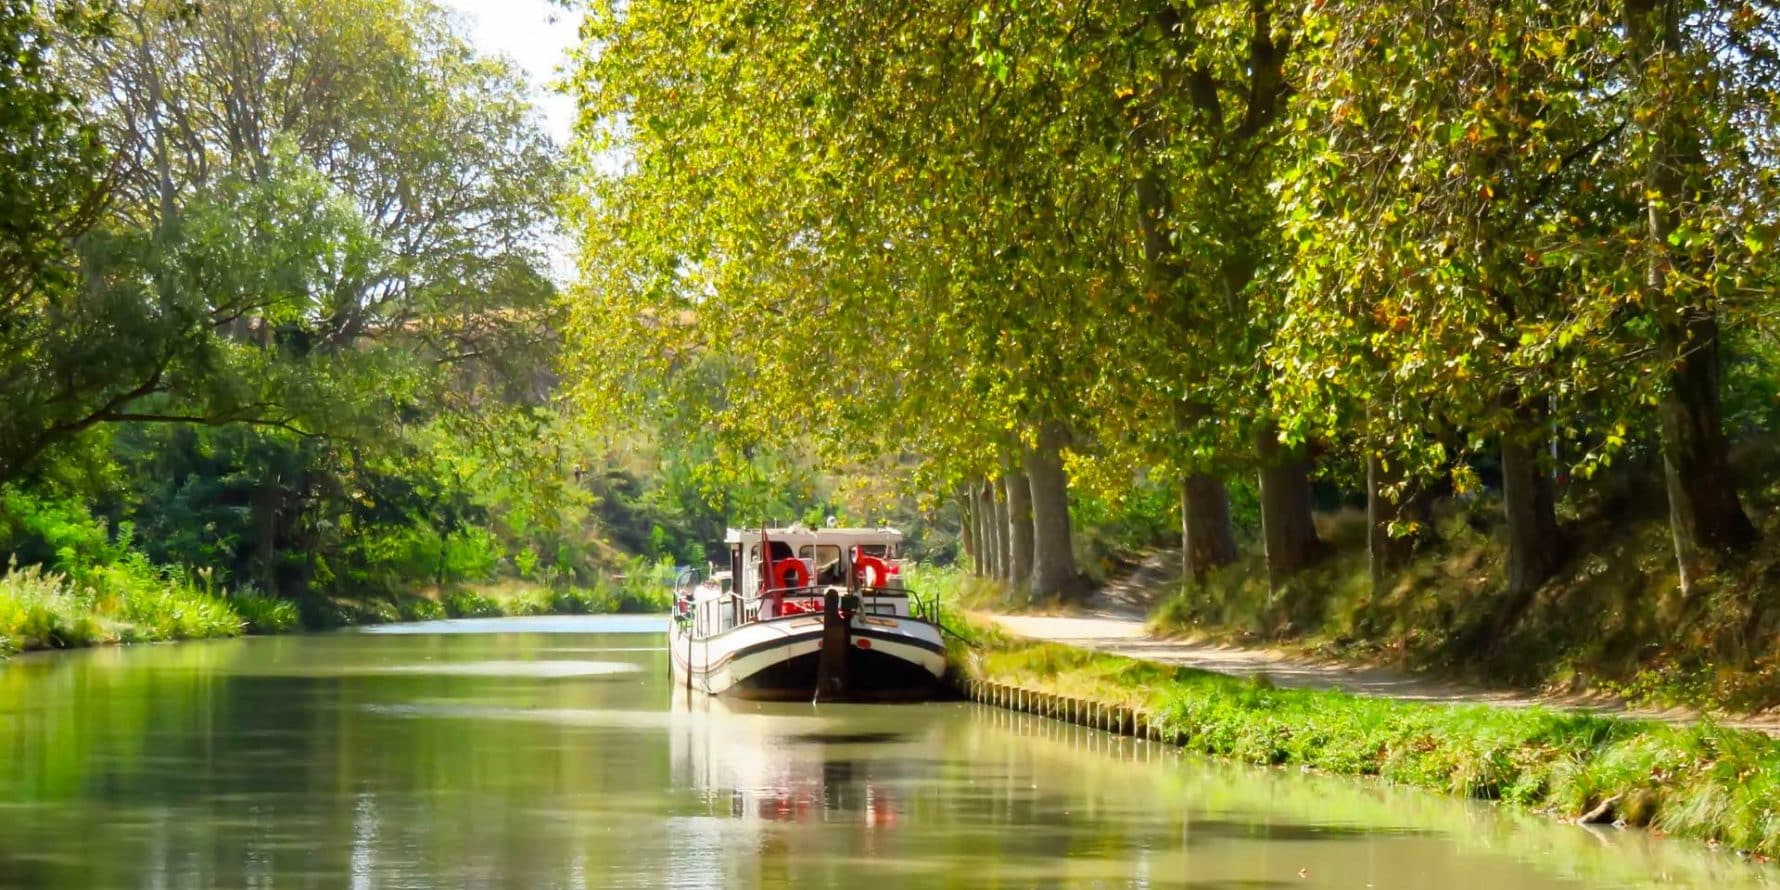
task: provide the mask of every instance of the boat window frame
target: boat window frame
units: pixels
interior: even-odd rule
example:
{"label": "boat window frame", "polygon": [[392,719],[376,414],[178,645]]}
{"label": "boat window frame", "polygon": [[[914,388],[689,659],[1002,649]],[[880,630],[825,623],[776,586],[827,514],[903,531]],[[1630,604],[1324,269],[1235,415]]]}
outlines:
{"label": "boat window frame", "polygon": [[[806,560],[806,564],[814,567],[811,573],[811,581],[812,585],[837,584],[846,584],[847,573],[851,567],[846,551],[839,545],[816,542],[803,544],[796,551],[797,559]],[[829,561],[833,561],[839,572],[839,577],[832,580],[823,580],[820,576],[821,566]],[[823,558],[827,554],[831,554],[832,560]]]}

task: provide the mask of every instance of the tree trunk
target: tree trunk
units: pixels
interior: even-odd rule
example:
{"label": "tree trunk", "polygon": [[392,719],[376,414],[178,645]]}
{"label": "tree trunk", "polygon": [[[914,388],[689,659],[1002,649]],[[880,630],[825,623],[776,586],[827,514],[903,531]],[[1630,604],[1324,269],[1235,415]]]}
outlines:
{"label": "tree trunk", "polygon": [[1010,542],[1009,581],[1017,587],[1025,588],[1031,581],[1034,552],[1034,532],[1030,483],[1025,473],[1015,469],[1009,471],[1004,478],[1007,504],[1009,537]]}
{"label": "tree trunk", "polygon": [[976,548],[973,557],[973,572],[979,577],[987,577],[990,563],[989,541],[985,533],[987,524],[980,485],[974,483],[968,488],[967,497],[971,505],[973,538]]}
{"label": "tree trunk", "polygon": [[984,545],[984,566],[983,577],[998,580],[1001,576],[1000,570],[1001,556],[999,546],[1000,536],[996,531],[997,520],[996,499],[993,494],[994,484],[986,479],[978,486],[978,495],[983,517],[981,522],[982,538]]}
{"label": "tree trunk", "polygon": [[1062,465],[1061,450],[1067,435],[1062,427],[1055,424],[1047,424],[1040,429],[1036,445],[1026,453],[1026,471],[1030,482],[1034,535],[1032,591],[1036,597],[1063,597],[1076,593],[1079,583],[1073,551],[1066,475]]}
{"label": "tree trunk", "polygon": [[1009,507],[1006,499],[1003,480],[991,479],[989,485],[989,496],[994,508],[993,529],[996,540],[996,556],[995,575],[998,580],[1008,581],[1012,578],[1011,564],[1012,560],[1011,551]]}
{"label": "tree trunk", "polygon": [[974,573],[980,573],[980,556],[975,529],[976,513],[974,507],[974,499],[967,489],[958,499],[961,520],[960,539],[964,559],[959,562],[969,566]]}
{"label": "tree trunk", "polygon": [[1227,488],[1221,479],[1204,473],[1190,473],[1181,485],[1182,503],[1182,534],[1185,570],[1195,581],[1203,581],[1212,570],[1234,562],[1238,554],[1232,527]]}
{"label": "tree trunk", "polygon": [[1414,507],[1412,492],[1400,491],[1394,497],[1386,490],[1402,482],[1401,466],[1389,464],[1377,452],[1368,455],[1367,470],[1367,503],[1369,568],[1373,596],[1382,596],[1389,581],[1408,561],[1415,549],[1417,538],[1409,535],[1393,536],[1390,530],[1392,525],[1406,518],[1417,519],[1411,513]]}
{"label": "tree trunk", "polygon": [[1540,450],[1548,442],[1541,416],[1529,416],[1528,421],[1502,436],[1501,453],[1504,510],[1507,526],[1507,588],[1513,606],[1508,610],[1510,618],[1520,610],[1541,585],[1556,573],[1563,559],[1565,547],[1555,514],[1555,494],[1552,480],[1539,464]]}
{"label": "tree trunk", "polygon": [[1645,160],[1647,228],[1650,244],[1642,304],[1655,312],[1669,365],[1659,409],[1666,488],[1682,589],[1690,592],[1703,571],[1706,553],[1746,550],[1758,537],[1738,498],[1723,430],[1718,348],[1718,323],[1710,296],[1683,282],[1679,293],[1669,273],[1673,267],[1691,265],[1687,245],[1672,246],[1670,240],[1688,207],[1700,201],[1710,186],[1699,127],[1686,118],[1688,103],[1684,86],[1690,74],[1677,66],[1683,57],[1683,13],[1677,0],[1625,0],[1625,29],[1637,79],[1638,102],[1643,113],[1633,117],[1648,128],[1649,156]]}
{"label": "tree trunk", "polygon": [[1262,527],[1270,587],[1277,588],[1294,574],[1314,562],[1322,551],[1313,521],[1308,461],[1299,449],[1288,449],[1278,441],[1276,426],[1270,421],[1262,421],[1255,434],[1256,452],[1260,465],[1259,477]]}
{"label": "tree trunk", "polygon": [[277,568],[279,518],[285,502],[283,489],[275,472],[265,468],[266,476],[262,477],[255,489],[254,506],[255,533],[256,537],[254,566],[263,594],[278,595]]}
{"label": "tree trunk", "polygon": [[1734,552],[1750,548],[1758,534],[1741,506],[1728,456],[1728,443],[1723,432],[1715,320],[1710,312],[1699,312],[1685,326],[1693,342],[1678,346],[1680,357],[1668,373],[1668,387],[1660,402],[1665,480],[1682,589],[1689,592],[1705,569],[1703,556],[1709,552]]}

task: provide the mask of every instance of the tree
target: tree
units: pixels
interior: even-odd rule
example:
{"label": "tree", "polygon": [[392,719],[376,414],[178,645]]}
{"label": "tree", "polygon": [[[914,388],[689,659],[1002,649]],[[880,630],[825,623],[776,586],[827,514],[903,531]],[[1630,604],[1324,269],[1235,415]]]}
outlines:
{"label": "tree", "polygon": [[[53,67],[54,54],[67,51],[70,44],[93,39],[102,22],[80,3],[47,5],[27,0],[8,0],[0,5],[0,88],[6,96],[7,112],[0,120],[0,143],[7,146],[0,163],[0,299],[0,368],[42,368],[47,358],[41,339],[43,320],[52,313],[78,312],[81,290],[73,239],[90,229],[100,215],[106,195],[106,157],[96,133],[79,108],[78,97]],[[9,407],[0,432],[0,481],[21,461],[43,447],[37,442],[44,424],[16,373],[7,373],[0,384]],[[103,337],[99,351],[129,342],[130,334]]]}
{"label": "tree", "polygon": [[[1171,416],[1184,426],[1213,426],[1234,420],[1259,476],[1263,535],[1270,581],[1278,586],[1321,552],[1310,510],[1309,465],[1301,446],[1282,443],[1256,357],[1272,331],[1268,271],[1281,255],[1270,185],[1282,111],[1292,90],[1290,61],[1300,41],[1293,20],[1267,1],[1182,7],[1167,3],[1141,4],[1133,39],[1112,45],[1130,57],[1130,83],[1118,86],[1131,121],[1133,186],[1149,287],[1157,294],[1161,317],[1175,335],[1182,394]],[[1202,458],[1182,463],[1183,528],[1189,569],[1196,577],[1234,558],[1225,490]],[[1200,441],[1222,438],[1200,432]]]}
{"label": "tree", "polygon": [[[1507,584],[1515,602],[1523,602],[1558,569],[1565,554],[1549,457],[1555,409],[1604,393],[1631,393],[1618,294],[1595,275],[1606,253],[1600,246],[1622,221],[1626,205],[1614,196],[1594,197],[1624,130],[1622,109],[1599,86],[1610,83],[1614,52],[1603,23],[1566,8],[1530,3],[1364,4],[1306,19],[1319,49],[1293,125],[1304,135],[1302,159],[1282,173],[1291,239],[1297,246],[1290,311],[1273,354],[1279,376],[1275,392],[1303,435],[1363,417],[1367,460],[1406,468],[1408,479],[1441,471],[1457,434],[1500,455],[1508,546]],[[1381,510],[1380,521],[1399,522],[1393,511]]]}
{"label": "tree", "polygon": [[[712,6],[690,17],[646,3],[600,10],[588,39],[597,48],[580,77],[593,111],[588,139],[622,141],[635,164],[596,186],[598,197],[585,211],[590,268],[575,324],[589,404],[600,413],[682,397],[690,371],[714,362],[725,369],[713,422],[757,442],[794,429],[838,460],[850,453],[916,453],[927,459],[922,474],[948,487],[999,478],[1002,457],[1021,454],[1032,491],[1037,594],[1058,595],[1076,587],[1063,464],[1068,418],[1099,365],[1095,293],[1109,266],[1093,248],[1106,236],[1107,206],[1085,180],[1055,176],[1056,144],[1069,136],[1039,111],[1048,83],[1015,78],[952,26],[963,7],[887,20],[860,7]],[[976,496],[977,550],[993,558],[1007,522],[994,520],[996,500]],[[719,49],[709,58],[688,58],[679,49],[692,41]],[[800,326],[819,335],[799,337],[791,349],[779,332]],[[885,416],[921,420],[886,424]]]}
{"label": "tree", "polygon": [[[557,169],[516,76],[505,64],[477,58],[434,8],[398,0],[370,5],[317,0],[288,5],[239,0],[197,8],[160,0],[119,3],[104,32],[88,33],[70,18],[57,33],[67,95],[85,102],[91,133],[113,149],[116,198],[98,228],[81,242],[81,279],[68,278],[55,301],[34,303],[11,329],[21,345],[0,356],[16,410],[0,443],[0,480],[16,474],[52,446],[103,422],[257,423],[321,434],[353,430],[350,417],[444,408],[445,382],[507,384],[538,375],[554,289],[541,273],[540,236],[551,212]],[[536,385],[521,385],[522,396],[536,400]]]}
{"label": "tree", "polygon": [[[1719,82],[1721,66],[1743,54],[1715,51],[1696,31],[1709,31],[1712,11],[1672,0],[1623,0],[1623,21],[1633,94],[1635,181],[1645,197],[1647,234],[1641,243],[1645,273],[1638,298],[1656,324],[1658,344],[1667,363],[1658,410],[1671,523],[1683,590],[1691,590],[1703,570],[1702,559],[1707,553],[1747,550],[1758,534],[1741,506],[1730,465],[1721,398],[1719,295],[1715,230],[1724,224],[1706,143],[1717,142],[1719,152],[1733,151],[1742,138]],[[1755,18],[1755,12],[1740,8],[1731,15]],[[1730,23],[1732,33],[1750,28]]]}

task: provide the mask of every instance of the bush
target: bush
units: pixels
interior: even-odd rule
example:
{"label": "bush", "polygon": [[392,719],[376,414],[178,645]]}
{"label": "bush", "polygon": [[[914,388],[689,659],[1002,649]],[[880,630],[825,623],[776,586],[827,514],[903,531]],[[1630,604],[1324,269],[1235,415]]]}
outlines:
{"label": "bush", "polygon": [[159,572],[141,561],[128,561],[86,573],[102,604],[115,600],[122,604],[117,613],[124,623],[123,638],[132,641],[154,641],[208,638],[240,635],[246,624],[226,601]]}
{"label": "bush", "polygon": [[459,618],[499,617],[502,613],[498,604],[488,596],[469,590],[452,590],[443,596],[443,608],[448,617]]}
{"label": "bush", "polygon": [[367,598],[341,601],[341,624],[371,624],[392,623],[402,620],[402,615],[397,603],[385,598]]}
{"label": "bush", "polygon": [[0,580],[0,633],[17,649],[63,648],[123,641],[153,641],[234,636],[244,631],[245,623],[229,601],[212,594],[178,574],[162,571],[137,558],[74,575],[48,571],[39,566],[19,568],[14,565]]}
{"label": "bush", "polygon": [[117,636],[98,619],[90,590],[80,590],[65,574],[48,572],[37,565],[21,569],[14,566],[0,578],[0,635],[7,639],[10,647],[25,650],[89,645],[117,640]]}
{"label": "bush", "polygon": [[445,619],[449,617],[445,608],[440,602],[421,596],[408,595],[397,598],[396,607],[402,621],[424,621]]}
{"label": "bush", "polygon": [[518,616],[547,614],[553,611],[555,599],[551,592],[544,588],[525,588],[514,591],[506,598],[500,609],[507,615]]}
{"label": "bush", "polygon": [[660,560],[652,565],[639,558],[632,561],[618,584],[616,599],[609,612],[633,613],[662,612],[671,609],[673,600],[672,585],[676,573],[674,563],[668,559]]}
{"label": "bush", "polygon": [[279,597],[265,595],[250,587],[234,591],[228,598],[229,604],[245,622],[247,632],[254,634],[270,634],[290,632],[298,628],[300,621],[299,610],[295,603]]}
{"label": "bush", "polygon": [[106,521],[92,516],[85,505],[78,502],[43,498],[7,486],[0,488],[0,552],[10,553],[22,563],[49,565],[65,571],[92,564],[112,561],[118,557],[120,548],[112,545]]}

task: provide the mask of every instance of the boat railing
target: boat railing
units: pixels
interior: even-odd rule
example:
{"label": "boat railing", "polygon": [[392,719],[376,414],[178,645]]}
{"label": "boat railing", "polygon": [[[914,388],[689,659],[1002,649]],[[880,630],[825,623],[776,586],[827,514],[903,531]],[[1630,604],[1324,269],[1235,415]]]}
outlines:
{"label": "boat railing", "polygon": [[[686,586],[684,597],[677,580],[675,619],[696,626],[695,632],[704,635],[722,632],[759,619],[762,603],[776,599],[781,603],[794,602],[797,612],[779,614],[821,614],[823,599],[829,589],[840,589],[833,585],[811,585],[794,588],[771,589],[758,596],[747,596],[736,590],[728,591],[713,599],[697,600],[692,595],[696,582]],[[938,623],[940,618],[937,598],[925,597],[906,587],[868,589],[857,592],[863,605],[876,598],[906,598],[909,604],[908,616],[931,623]],[[714,622],[701,621],[695,613],[711,609],[718,619]]]}

